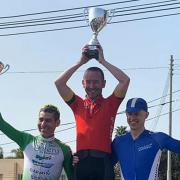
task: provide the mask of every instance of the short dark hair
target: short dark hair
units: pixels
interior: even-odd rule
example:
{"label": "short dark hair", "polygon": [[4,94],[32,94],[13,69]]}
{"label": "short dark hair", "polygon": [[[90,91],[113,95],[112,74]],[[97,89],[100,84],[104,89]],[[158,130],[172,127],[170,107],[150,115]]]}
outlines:
{"label": "short dark hair", "polygon": [[48,105],[45,105],[40,109],[39,114],[40,112],[44,112],[53,113],[54,115],[55,119],[59,119],[60,117],[60,113],[59,109],[55,106],[50,104],[46,104]]}
{"label": "short dark hair", "polygon": [[90,67],[84,72],[86,73],[88,71],[96,71],[100,72],[101,75],[103,80],[104,80],[104,74],[102,70],[103,69],[101,69],[97,67]]}

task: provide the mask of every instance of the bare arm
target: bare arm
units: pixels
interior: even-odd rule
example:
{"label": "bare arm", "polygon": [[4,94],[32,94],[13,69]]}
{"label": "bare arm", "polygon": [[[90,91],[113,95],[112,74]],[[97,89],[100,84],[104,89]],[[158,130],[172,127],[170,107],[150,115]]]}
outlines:
{"label": "bare arm", "polygon": [[67,102],[68,101],[72,99],[74,92],[70,89],[72,88],[68,87],[67,82],[78,68],[89,61],[89,60],[83,53],[83,52],[86,47],[85,46],[82,50],[82,54],[79,61],[68,69],[63,72],[60,76],[55,82],[55,84],[59,93],[64,100],[65,101]]}
{"label": "bare arm", "polygon": [[104,59],[103,51],[101,47],[99,49],[98,47],[99,55],[99,61],[98,59],[99,63],[100,63],[110,71],[111,73],[119,82],[114,91],[115,96],[120,97],[125,97],[127,90],[129,85],[130,79],[122,70],[111,64]]}

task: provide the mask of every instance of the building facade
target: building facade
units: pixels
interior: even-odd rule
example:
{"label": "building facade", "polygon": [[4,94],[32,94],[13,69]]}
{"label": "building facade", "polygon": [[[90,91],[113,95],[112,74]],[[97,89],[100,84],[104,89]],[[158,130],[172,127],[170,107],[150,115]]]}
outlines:
{"label": "building facade", "polygon": [[[23,159],[0,159],[0,180],[20,180],[22,179],[23,167]],[[67,180],[66,174],[65,173],[63,169],[60,179],[61,180]]]}

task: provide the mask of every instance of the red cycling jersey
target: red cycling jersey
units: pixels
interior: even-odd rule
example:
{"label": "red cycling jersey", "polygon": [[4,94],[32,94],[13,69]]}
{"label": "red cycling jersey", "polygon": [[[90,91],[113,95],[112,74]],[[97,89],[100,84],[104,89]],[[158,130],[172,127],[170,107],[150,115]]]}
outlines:
{"label": "red cycling jersey", "polygon": [[95,101],[90,100],[89,98],[83,99],[76,95],[75,96],[75,100],[70,103],[68,103],[74,113],[75,118],[76,122],[77,138],[77,151],[84,150],[97,150],[109,153],[111,153],[112,131],[113,133],[114,124],[116,115],[118,108],[121,103],[123,99],[124,98],[121,98],[117,97],[113,94],[106,98],[101,97],[103,96],[98,97]]}

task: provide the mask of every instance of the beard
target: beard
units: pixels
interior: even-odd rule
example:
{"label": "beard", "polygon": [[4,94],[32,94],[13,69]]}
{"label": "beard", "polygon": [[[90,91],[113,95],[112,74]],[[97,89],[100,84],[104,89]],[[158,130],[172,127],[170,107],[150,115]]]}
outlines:
{"label": "beard", "polygon": [[92,100],[97,99],[95,98],[102,95],[102,89],[97,88],[95,89],[86,88],[85,90],[87,94],[88,97]]}

